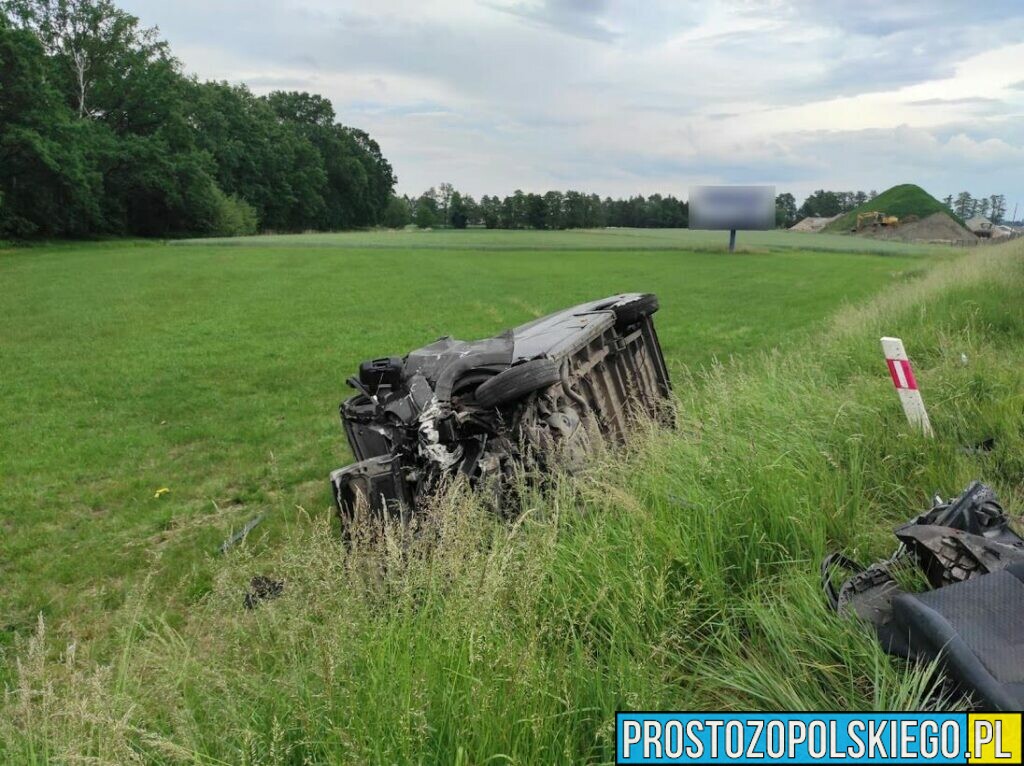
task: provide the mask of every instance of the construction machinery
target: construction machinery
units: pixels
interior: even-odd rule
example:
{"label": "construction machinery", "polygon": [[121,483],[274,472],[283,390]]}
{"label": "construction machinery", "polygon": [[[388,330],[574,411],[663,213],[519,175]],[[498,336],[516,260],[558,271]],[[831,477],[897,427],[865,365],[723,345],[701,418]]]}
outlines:
{"label": "construction machinery", "polygon": [[853,231],[858,232],[868,228],[876,229],[880,227],[896,227],[900,222],[897,216],[886,215],[885,213],[876,211],[868,211],[857,215],[856,227]]}

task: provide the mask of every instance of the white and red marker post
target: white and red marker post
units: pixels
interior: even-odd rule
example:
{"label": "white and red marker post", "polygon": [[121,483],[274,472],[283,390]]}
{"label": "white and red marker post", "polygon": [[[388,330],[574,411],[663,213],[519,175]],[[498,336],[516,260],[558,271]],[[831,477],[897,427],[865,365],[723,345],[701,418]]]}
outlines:
{"label": "white and red marker post", "polygon": [[934,435],[910,362],[901,339],[892,337],[882,337],[881,344],[892,379],[901,401],[906,417],[911,425],[919,428],[925,435],[930,437]]}

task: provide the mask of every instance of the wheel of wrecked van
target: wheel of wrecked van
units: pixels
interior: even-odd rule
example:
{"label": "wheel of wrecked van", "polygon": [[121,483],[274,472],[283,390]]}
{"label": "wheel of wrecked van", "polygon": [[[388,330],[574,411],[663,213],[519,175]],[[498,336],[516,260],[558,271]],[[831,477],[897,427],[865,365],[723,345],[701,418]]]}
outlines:
{"label": "wheel of wrecked van", "polygon": [[531,360],[504,370],[483,383],[476,389],[475,396],[477,403],[484,407],[496,407],[522,397],[531,392],[553,385],[561,380],[559,364],[555,360],[543,358]]}
{"label": "wheel of wrecked van", "polygon": [[638,299],[612,309],[616,318],[616,328],[622,328],[634,324],[644,317],[655,313],[659,307],[658,298],[653,294],[644,294]]}

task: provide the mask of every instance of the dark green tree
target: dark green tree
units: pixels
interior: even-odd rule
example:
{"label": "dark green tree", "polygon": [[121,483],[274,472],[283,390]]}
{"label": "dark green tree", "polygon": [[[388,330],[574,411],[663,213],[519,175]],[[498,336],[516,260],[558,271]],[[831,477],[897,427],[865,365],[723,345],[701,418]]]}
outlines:
{"label": "dark green tree", "polygon": [[992,195],[989,197],[990,207],[990,218],[994,224],[999,224],[1003,222],[1006,212],[1006,204],[1005,195]]}
{"label": "dark green tree", "polygon": [[80,236],[104,228],[102,176],[96,167],[109,148],[101,131],[76,119],[50,81],[45,53],[38,39],[30,30],[14,28],[0,15],[0,217],[0,237],[55,236]]}
{"label": "dark green tree", "polygon": [[412,206],[411,202],[407,196],[400,197],[392,195],[387,206],[383,217],[382,224],[387,227],[392,228],[403,228],[412,222]]}
{"label": "dark green tree", "polygon": [[956,196],[953,209],[957,216],[964,220],[970,218],[973,214],[975,206],[975,201],[969,192],[963,191]]}
{"label": "dark green tree", "polygon": [[792,194],[787,192],[776,196],[776,227],[788,228],[796,223],[797,216],[797,208],[795,199]]}
{"label": "dark green tree", "polygon": [[440,222],[446,225],[450,225],[450,207],[452,196],[454,193],[454,186],[448,182],[443,182],[437,186],[435,197],[437,204],[440,217]]}
{"label": "dark green tree", "polygon": [[183,76],[165,41],[107,0],[0,0],[1,94],[8,112],[0,123],[0,188],[4,202],[0,223],[7,236],[77,236],[100,233],[154,235],[244,233],[258,223],[265,229],[347,228],[379,224],[390,206],[395,177],[378,144],[365,132],[338,124],[329,100],[309,93],[275,93],[262,99],[226,83],[199,83]]}
{"label": "dark green tree", "polygon": [[457,229],[465,229],[469,222],[469,208],[464,197],[461,193],[453,189],[448,197],[447,212],[449,225]]}
{"label": "dark green tree", "polygon": [[501,203],[501,228],[517,229],[524,228],[528,225],[527,212],[527,195],[521,190],[516,190],[510,197],[506,197]]}
{"label": "dark green tree", "polygon": [[558,191],[549,191],[543,196],[544,210],[544,223],[543,228],[554,230],[565,229],[564,195]]}
{"label": "dark green tree", "polygon": [[481,220],[484,226],[489,229],[494,229],[500,227],[502,222],[502,201],[496,196],[482,195],[479,206]]}
{"label": "dark green tree", "polygon": [[528,227],[535,229],[544,229],[547,213],[544,198],[540,195],[533,193],[526,194],[525,207],[525,222]]}
{"label": "dark green tree", "polygon": [[433,188],[429,192],[425,193],[418,198],[413,215],[413,219],[416,225],[421,228],[430,228],[437,225],[440,217],[437,200]]}
{"label": "dark green tree", "polygon": [[841,214],[844,210],[844,205],[841,194],[833,191],[818,190],[806,198],[799,211],[799,217],[829,217]]}

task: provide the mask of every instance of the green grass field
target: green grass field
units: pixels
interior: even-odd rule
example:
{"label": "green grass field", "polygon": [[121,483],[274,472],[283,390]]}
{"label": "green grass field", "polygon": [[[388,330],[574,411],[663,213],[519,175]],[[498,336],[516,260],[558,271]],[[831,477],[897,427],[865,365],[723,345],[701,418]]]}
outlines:
{"label": "green grass field", "polygon": [[[195,243],[58,246],[11,252],[1,258],[3,332],[0,418],[3,460],[0,506],[6,510],[0,558],[4,580],[15,585],[0,591],[4,633],[31,628],[38,613],[57,618],[88,613],[87,626],[120,604],[128,587],[153,557],[159,557],[176,599],[201,597],[209,583],[205,557],[231,529],[259,511],[300,506],[323,512],[327,471],[350,460],[335,410],[348,391],[343,382],[365,358],[405,352],[445,334],[479,338],[576,302],[625,290],[656,291],[665,306],[658,323],[667,358],[675,368],[772,347],[824,318],[839,304],[920,272],[930,261],[905,249],[890,257],[790,251],[738,255],[680,250],[690,242],[682,236],[634,237],[627,241],[675,243],[677,249],[648,251],[552,250],[623,239],[598,233],[466,232],[411,233],[259,238],[222,247]],[[420,247],[423,241],[441,242],[441,249]],[[524,249],[476,251],[475,246]],[[399,242],[395,249],[366,249]]]}
{"label": "green grass field", "polygon": [[[57,246],[1,253],[0,421],[4,661],[9,690],[0,713],[0,761],[37,762],[89,755],[100,762],[233,763],[374,762],[608,762],[614,709],[934,707],[927,671],[907,673],[887,660],[864,632],[825,613],[815,579],[819,557],[836,544],[868,558],[889,552],[889,524],[918,512],[935,489],[950,495],[978,475],[996,485],[1013,512],[1021,512],[1024,442],[1024,250],[1009,245],[953,255],[901,246],[854,253],[799,248],[843,239],[782,234],[733,256],[713,250],[703,233],[410,232],[254,239],[250,241]],[[489,519],[465,496],[445,497],[426,522],[438,532],[346,552],[330,534],[326,473],[350,459],[335,415],[346,375],[365,357],[404,352],[445,333],[479,337],[588,297],[626,290],[656,291],[663,304],[656,320],[681,404],[680,429],[643,435],[620,464],[602,466],[528,502],[523,520],[512,528]],[[940,440],[929,442],[906,432],[876,342],[888,332],[907,338]],[[286,579],[286,595],[251,614],[240,609],[244,584],[259,571]],[[239,550],[219,558],[215,548],[231,529],[263,510],[271,517]],[[957,448],[992,435],[994,452],[972,457]]]}

